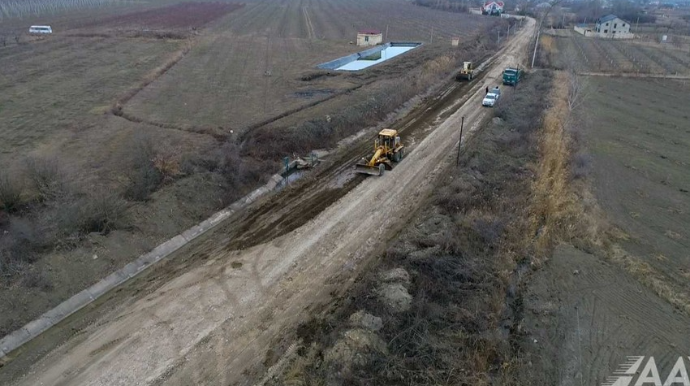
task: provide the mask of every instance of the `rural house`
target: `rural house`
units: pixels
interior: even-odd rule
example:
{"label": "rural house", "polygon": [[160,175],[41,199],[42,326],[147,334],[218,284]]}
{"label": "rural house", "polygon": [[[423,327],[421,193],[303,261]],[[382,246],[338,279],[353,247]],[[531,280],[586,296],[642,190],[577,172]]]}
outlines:
{"label": "rural house", "polygon": [[501,1],[489,0],[484,3],[482,7],[481,7],[483,16],[484,15],[500,15],[503,13],[504,7],[504,3]]}
{"label": "rural house", "polygon": [[382,33],[380,31],[371,29],[365,30],[360,30],[357,35],[357,46],[371,46],[383,43]]}
{"label": "rural house", "polygon": [[594,31],[595,31],[596,36],[603,38],[609,38],[622,39],[631,38],[634,36],[630,32],[630,24],[614,15],[606,15],[597,20]]}

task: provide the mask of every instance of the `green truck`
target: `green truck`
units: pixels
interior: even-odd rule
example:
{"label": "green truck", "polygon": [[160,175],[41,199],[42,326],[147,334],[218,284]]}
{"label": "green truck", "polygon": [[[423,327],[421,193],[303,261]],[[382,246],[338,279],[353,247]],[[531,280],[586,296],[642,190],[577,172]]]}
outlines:
{"label": "green truck", "polygon": [[519,82],[522,72],[519,68],[515,68],[509,67],[504,70],[503,77],[503,84],[507,85],[511,85],[515,86]]}

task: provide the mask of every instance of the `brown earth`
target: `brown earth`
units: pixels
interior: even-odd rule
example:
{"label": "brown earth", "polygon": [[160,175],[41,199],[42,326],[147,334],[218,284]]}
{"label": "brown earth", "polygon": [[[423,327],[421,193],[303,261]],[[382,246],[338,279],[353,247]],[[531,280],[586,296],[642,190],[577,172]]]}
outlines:
{"label": "brown earth", "polygon": [[690,160],[687,150],[690,145],[690,130],[688,126],[688,100],[684,97],[690,90],[681,80],[606,79],[596,78],[596,91],[589,97],[585,107],[590,113],[586,125],[592,129],[585,131],[586,150],[593,156],[592,172],[593,190],[601,207],[613,223],[626,234],[618,241],[626,251],[650,265],[688,293],[688,267],[690,263],[690,236],[688,232],[690,221],[690,176],[687,172]]}
{"label": "brown earth", "polygon": [[524,295],[525,317],[522,327],[526,337],[524,362],[531,361],[534,367],[525,371],[525,380],[534,385],[600,385],[626,362],[628,356],[653,356],[664,380],[680,355],[685,357],[690,344],[690,316],[676,309],[618,266],[570,246],[565,245],[557,248],[549,262],[531,278],[528,289]]}
{"label": "brown earth", "polygon": [[[240,250],[231,247],[233,229],[242,225],[241,219],[232,219],[194,245],[177,254],[176,262],[158,268],[131,284],[139,295],[129,298],[130,290],[123,288],[121,295],[115,293],[99,307],[86,310],[18,352],[2,371],[10,380],[23,373],[28,374],[16,384],[66,383],[111,384],[116,381],[132,384],[248,383],[263,372],[263,361],[269,348],[278,349],[272,343],[283,336],[286,330],[308,317],[309,312],[334,291],[342,290],[371,254],[381,249],[385,243],[409,219],[410,211],[389,217],[391,207],[415,208],[429,192],[431,180],[442,170],[443,163],[455,161],[453,149],[458,133],[460,117],[466,117],[465,133],[469,135],[481,125],[488,112],[477,108],[484,93],[484,84],[473,83],[466,99],[448,99],[441,111],[414,125],[409,137],[418,136],[407,159],[382,178],[365,180],[302,226],[270,241]],[[333,167],[324,169],[318,178],[294,189],[295,199],[266,214],[268,218],[279,215],[294,216],[293,210],[314,197],[330,198],[317,193],[341,186],[342,168],[357,157],[350,153],[339,158]],[[519,32],[512,44],[497,57],[494,68],[485,75],[484,82],[497,83],[503,67],[519,62],[534,27],[531,19],[526,28]],[[78,333],[40,360],[41,339],[59,342],[73,334],[70,322],[82,327]],[[282,200],[287,194],[269,198],[263,205],[271,205],[271,200]],[[453,98],[455,86],[446,95]],[[84,326],[91,319],[95,324]]]}

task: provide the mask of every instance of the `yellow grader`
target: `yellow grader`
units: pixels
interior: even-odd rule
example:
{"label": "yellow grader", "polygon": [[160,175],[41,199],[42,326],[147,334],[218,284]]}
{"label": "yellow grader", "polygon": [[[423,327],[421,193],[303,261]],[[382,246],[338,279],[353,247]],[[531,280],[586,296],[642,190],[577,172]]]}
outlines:
{"label": "yellow grader", "polygon": [[392,162],[400,162],[404,156],[404,148],[396,130],[390,129],[382,129],[379,133],[374,143],[374,154],[369,158],[364,158],[355,165],[356,172],[364,174],[381,176],[386,169],[392,169]]}
{"label": "yellow grader", "polygon": [[472,62],[463,62],[463,67],[457,75],[455,80],[464,80],[471,81],[473,76],[473,71],[474,73]]}

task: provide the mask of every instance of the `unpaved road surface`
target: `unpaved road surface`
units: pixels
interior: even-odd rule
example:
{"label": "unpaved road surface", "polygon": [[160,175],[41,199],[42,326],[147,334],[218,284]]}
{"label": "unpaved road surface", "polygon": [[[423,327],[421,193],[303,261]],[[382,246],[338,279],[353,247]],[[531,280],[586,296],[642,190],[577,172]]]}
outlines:
{"label": "unpaved road surface", "polygon": [[[495,66],[484,75],[484,83],[475,82],[464,103],[460,100],[444,109],[420,128],[419,141],[412,146],[405,160],[381,178],[362,178],[349,175],[348,167],[335,168],[329,179],[312,181],[302,195],[293,192],[292,216],[299,218],[304,213],[318,209],[319,213],[297,228],[274,238],[266,236],[274,227],[287,227],[283,208],[269,205],[242,220],[249,225],[224,233],[232,224],[227,224],[204,240],[179,253],[205,256],[205,260],[134,301],[124,302],[105,313],[94,323],[75,334],[63,344],[30,366],[16,385],[61,385],[250,384],[270,364],[276,345],[317,307],[345,287],[368,257],[375,255],[396,232],[404,226],[432,187],[431,181],[443,168],[444,162],[454,162],[461,118],[465,117],[465,134],[469,137],[488,116],[490,110],[481,108],[485,84],[499,84],[502,68],[521,62],[534,29],[534,20],[529,20],[510,45],[495,58]],[[237,242],[233,235],[239,237],[248,232],[266,240],[258,244]],[[341,197],[332,203],[323,196]],[[252,215],[262,218],[252,222]]]}

